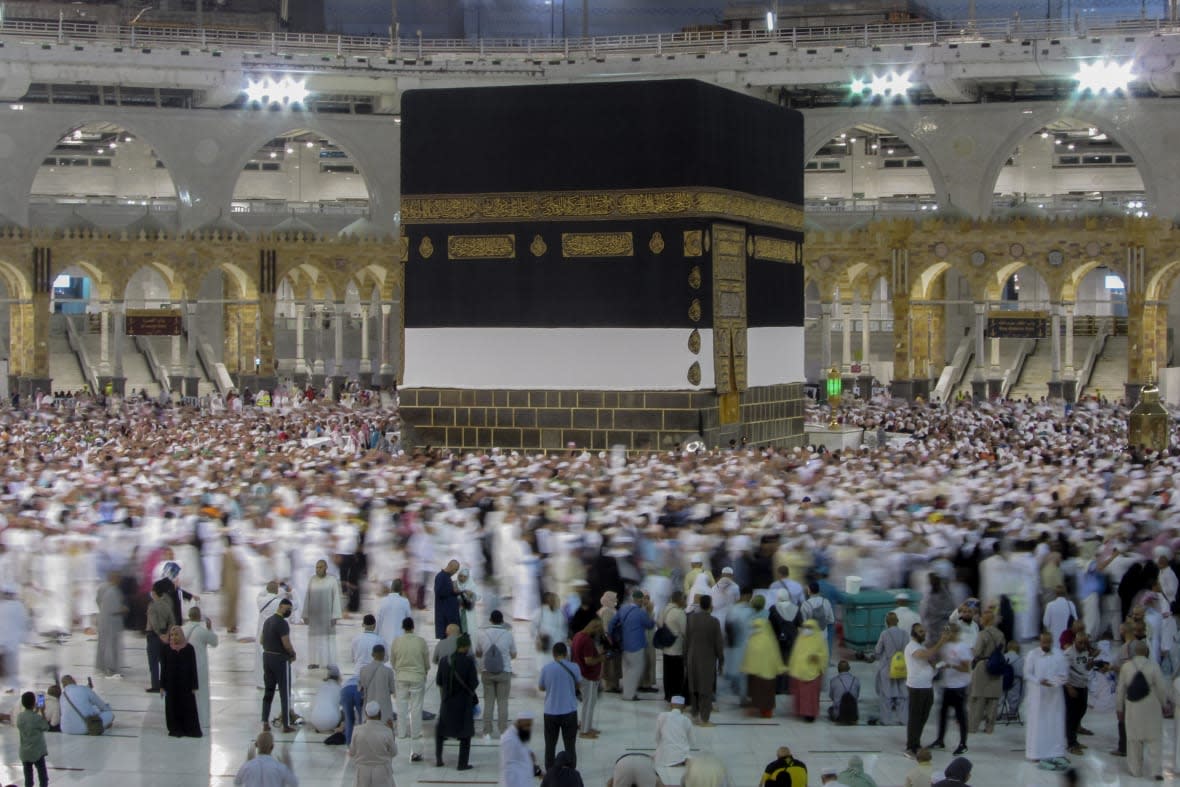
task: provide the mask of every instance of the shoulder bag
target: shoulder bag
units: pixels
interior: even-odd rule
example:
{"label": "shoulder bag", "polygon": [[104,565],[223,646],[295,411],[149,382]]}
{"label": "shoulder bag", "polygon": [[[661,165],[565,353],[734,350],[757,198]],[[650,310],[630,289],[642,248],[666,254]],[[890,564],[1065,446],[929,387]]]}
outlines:
{"label": "shoulder bag", "polygon": [[63,687],[62,695],[73,709],[84,721],[86,725],[86,734],[89,736],[100,736],[104,733],[105,727],[101,715],[96,714],[86,715],[82,714],[75,704],[70,698],[67,691]]}

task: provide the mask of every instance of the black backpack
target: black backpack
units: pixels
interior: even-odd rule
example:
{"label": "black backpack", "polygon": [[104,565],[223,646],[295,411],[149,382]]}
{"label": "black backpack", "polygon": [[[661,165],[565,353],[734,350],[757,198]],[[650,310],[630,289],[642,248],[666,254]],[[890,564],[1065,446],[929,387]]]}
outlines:
{"label": "black backpack", "polygon": [[844,726],[854,726],[858,724],[858,704],[856,699],[851,692],[845,692],[842,696],[838,707],[835,723]]}
{"label": "black backpack", "polygon": [[665,649],[672,646],[677,641],[677,635],[665,624],[661,624],[655,631],[652,638],[652,646],[656,649]]}
{"label": "black backpack", "polygon": [[1151,689],[1149,683],[1142,671],[1137,671],[1127,686],[1126,699],[1132,702],[1138,702],[1149,696]]}
{"label": "black backpack", "polygon": [[1002,676],[1010,667],[1004,656],[1003,646],[998,644],[990,656],[987,658],[985,668],[988,675],[995,676]]}

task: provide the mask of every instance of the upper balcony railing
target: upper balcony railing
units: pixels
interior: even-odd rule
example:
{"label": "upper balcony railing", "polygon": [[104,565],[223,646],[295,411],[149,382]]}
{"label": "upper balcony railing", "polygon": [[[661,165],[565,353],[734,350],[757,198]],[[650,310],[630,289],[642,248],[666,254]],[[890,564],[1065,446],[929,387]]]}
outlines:
{"label": "upper balcony railing", "polygon": [[62,44],[91,42],[130,47],[175,46],[274,54],[335,54],[343,56],[382,56],[402,59],[454,54],[549,56],[595,56],[603,54],[715,53],[774,43],[798,47],[865,47],[886,44],[930,44],[946,41],[991,41],[1017,39],[1049,39],[1114,34],[1180,32],[1180,25],[1166,20],[1101,18],[1026,19],[1016,16],[1004,19],[943,21],[762,30],[688,32],[572,38],[469,38],[435,39],[420,37],[392,39],[381,37],[182,27],[114,26],[73,22],[3,21],[0,25],[0,37],[44,44],[48,39]]}

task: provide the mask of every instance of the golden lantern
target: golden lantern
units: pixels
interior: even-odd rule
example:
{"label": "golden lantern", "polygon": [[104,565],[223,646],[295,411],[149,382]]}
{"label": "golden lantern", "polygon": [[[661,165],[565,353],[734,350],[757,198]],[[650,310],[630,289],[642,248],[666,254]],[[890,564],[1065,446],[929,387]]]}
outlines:
{"label": "golden lantern", "polygon": [[826,386],[827,398],[830,410],[830,418],[829,429],[838,429],[837,413],[840,403],[842,392],[842,377],[840,371],[834,367],[828,372]]}
{"label": "golden lantern", "polygon": [[1167,450],[1169,446],[1170,426],[1170,418],[1166,408],[1161,404],[1159,388],[1154,383],[1150,382],[1141,389],[1138,401],[1128,416],[1128,443],[1131,449],[1142,447],[1155,452]]}

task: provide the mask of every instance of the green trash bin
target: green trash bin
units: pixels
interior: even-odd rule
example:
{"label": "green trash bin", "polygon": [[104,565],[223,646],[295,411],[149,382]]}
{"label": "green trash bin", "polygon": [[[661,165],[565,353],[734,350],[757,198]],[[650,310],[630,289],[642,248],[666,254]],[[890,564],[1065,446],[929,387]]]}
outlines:
{"label": "green trash bin", "polygon": [[872,652],[885,626],[885,616],[899,605],[896,598],[899,592],[907,592],[912,605],[920,600],[922,594],[909,590],[867,590],[853,594],[845,593],[842,597],[842,620],[844,644],[855,656],[860,657]]}

